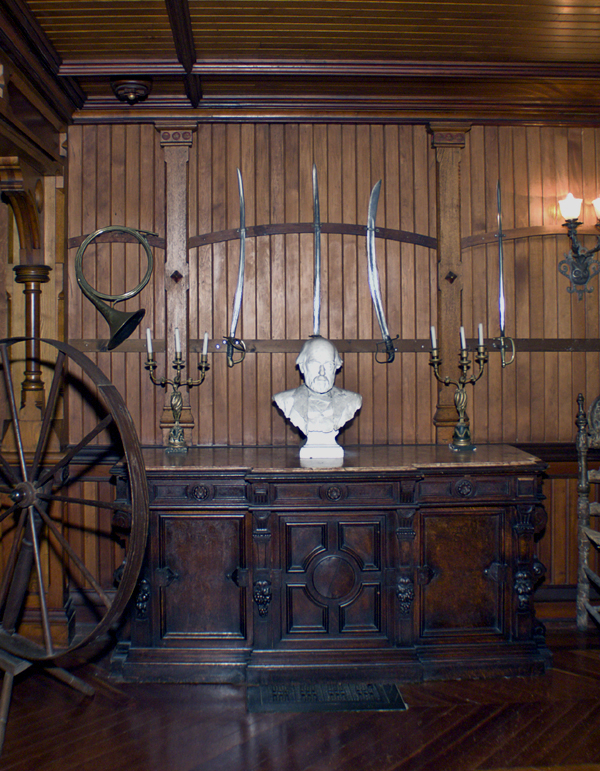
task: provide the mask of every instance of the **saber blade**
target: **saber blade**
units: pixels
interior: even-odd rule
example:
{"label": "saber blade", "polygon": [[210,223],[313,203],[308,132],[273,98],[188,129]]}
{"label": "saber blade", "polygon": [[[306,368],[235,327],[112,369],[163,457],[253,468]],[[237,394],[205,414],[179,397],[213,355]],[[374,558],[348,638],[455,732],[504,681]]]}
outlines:
{"label": "saber blade", "polygon": [[230,330],[230,337],[234,339],[240,314],[243,295],[244,278],[245,268],[245,242],[246,238],[245,215],[245,204],[242,175],[238,167],[237,171],[240,205],[240,245],[238,275],[237,285],[234,300],[231,325]]}
{"label": "saber blade", "polygon": [[505,337],[505,309],[504,278],[503,242],[502,219],[501,196],[500,182],[498,179],[497,188],[498,227],[499,264],[499,318],[500,336]]}
{"label": "saber blade", "polygon": [[313,336],[320,336],[320,316],[321,294],[321,233],[320,212],[318,188],[318,181],[316,164],[313,164],[313,172],[312,176],[313,190],[313,209],[314,231],[314,274],[313,305]]}
{"label": "saber blade", "polygon": [[367,223],[367,242],[368,276],[369,285],[374,308],[385,344],[388,357],[388,363],[392,361],[395,355],[395,351],[386,321],[381,294],[375,247],[375,222],[381,186],[381,179],[373,187],[370,198]]}

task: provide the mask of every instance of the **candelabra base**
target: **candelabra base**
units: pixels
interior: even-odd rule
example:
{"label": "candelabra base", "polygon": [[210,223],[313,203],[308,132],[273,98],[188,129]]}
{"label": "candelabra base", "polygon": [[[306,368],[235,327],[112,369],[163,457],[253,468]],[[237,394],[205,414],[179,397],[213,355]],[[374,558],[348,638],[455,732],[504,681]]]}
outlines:
{"label": "candelabra base", "polygon": [[458,422],[455,427],[451,443],[450,443],[449,448],[454,451],[473,451],[477,448],[472,442],[472,440],[469,428],[464,422]]}
{"label": "candelabra base", "polygon": [[473,452],[477,449],[476,445],[471,444],[463,445],[459,445],[452,443],[448,445],[448,446],[451,451],[458,452]]}
{"label": "candelabra base", "polygon": [[167,446],[164,451],[168,454],[185,454],[188,452],[188,448],[186,445],[182,446],[168,445]]}
{"label": "candelabra base", "polygon": [[172,427],[169,432],[168,443],[166,449],[166,453],[187,453],[188,448],[186,443],[182,426],[177,422]]}

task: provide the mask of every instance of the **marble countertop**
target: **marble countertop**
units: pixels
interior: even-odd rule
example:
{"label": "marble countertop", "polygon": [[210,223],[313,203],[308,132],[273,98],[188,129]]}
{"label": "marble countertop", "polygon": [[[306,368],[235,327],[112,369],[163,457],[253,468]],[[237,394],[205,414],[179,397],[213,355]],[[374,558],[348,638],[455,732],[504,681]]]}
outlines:
{"label": "marble countertop", "polygon": [[509,445],[491,444],[478,446],[475,451],[457,452],[444,445],[374,445],[346,446],[344,457],[339,461],[300,461],[298,447],[212,446],[208,447],[197,446],[190,447],[186,453],[168,453],[161,447],[144,448],[142,452],[146,470],[150,472],[180,468],[186,471],[209,472],[222,471],[260,474],[270,472],[357,472],[372,471],[376,472],[407,471],[418,469],[450,469],[460,467],[466,471],[490,467],[507,467],[539,465],[541,461],[536,457]]}

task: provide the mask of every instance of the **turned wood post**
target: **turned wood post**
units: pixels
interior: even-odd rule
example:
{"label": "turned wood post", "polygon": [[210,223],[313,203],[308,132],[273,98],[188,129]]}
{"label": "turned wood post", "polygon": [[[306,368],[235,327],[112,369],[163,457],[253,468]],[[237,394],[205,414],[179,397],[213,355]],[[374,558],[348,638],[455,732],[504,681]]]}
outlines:
{"label": "turned wood post", "polygon": [[41,328],[40,319],[41,284],[48,282],[51,267],[46,265],[19,265],[14,267],[16,282],[24,285],[25,307],[25,337],[30,338],[26,342],[26,367],[23,381],[21,385],[21,407],[32,403],[41,410],[45,407],[45,395],[40,362],[40,345],[39,341]]}
{"label": "turned wood post", "polygon": [[[11,207],[15,220],[19,238],[19,258],[20,264],[14,267],[16,282],[24,285],[25,307],[25,326],[24,333],[26,337],[39,338],[41,326],[41,285],[48,282],[51,267],[44,264],[41,228],[39,214],[43,209],[43,184],[37,175],[17,158],[8,157],[0,159],[0,189]],[[21,388],[21,408],[35,407],[43,409],[45,402],[44,385],[41,372],[39,343],[37,339],[26,341],[26,367]]]}
{"label": "turned wood post", "polygon": [[[443,124],[429,124],[429,130],[432,136],[432,145],[436,154],[437,185],[436,190],[438,258],[437,282],[438,286],[437,301],[437,322],[438,345],[443,360],[441,375],[455,377],[459,345],[459,331],[462,315],[462,290],[463,284],[461,246],[460,199],[460,162],[466,134],[471,128],[467,125]],[[454,401],[454,390],[438,383],[438,399],[434,422],[436,429],[436,443],[449,445],[458,416]]]}

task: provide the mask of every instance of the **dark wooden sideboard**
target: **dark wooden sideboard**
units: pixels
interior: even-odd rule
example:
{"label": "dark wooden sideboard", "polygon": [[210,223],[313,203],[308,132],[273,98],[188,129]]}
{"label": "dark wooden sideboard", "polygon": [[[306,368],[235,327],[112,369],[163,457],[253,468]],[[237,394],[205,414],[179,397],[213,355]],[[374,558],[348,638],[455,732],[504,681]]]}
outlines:
{"label": "dark wooden sideboard", "polygon": [[[343,466],[336,468],[301,468],[296,448],[191,448],[187,454],[167,454],[160,448],[143,451],[152,507],[146,559],[123,638],[113,655],[113,674],[128,680],[251,683],[315,676],[334,679],[412,680],[540,673],[551,664],[543,629],[534,615],[533,592],[545,569],[536,556],[536,543],[546,523],[541,484],[545,463],[511,446],[489,445],[470,453],[455,453],[442,446],[367,446],[346,448]],[[126,495],[126,469],[120,482],[120,494]]]}

